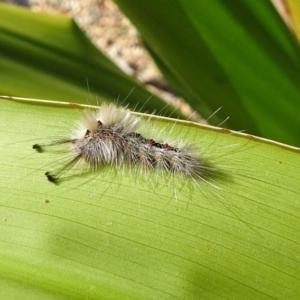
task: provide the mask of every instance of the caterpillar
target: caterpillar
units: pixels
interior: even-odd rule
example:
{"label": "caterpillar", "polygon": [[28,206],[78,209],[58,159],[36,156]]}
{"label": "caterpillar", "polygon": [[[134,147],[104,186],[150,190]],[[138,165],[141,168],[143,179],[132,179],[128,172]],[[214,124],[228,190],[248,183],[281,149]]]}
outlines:
{"label": "caterpillar", "polygon": [[85,161],[91,170],[95,171],[99,169],[104,165],[109,165],[116,168],[126,165],[140,167],[146,170],[155,169],[176,174],[194,179],[200,179],[204,180],[204,174],[213,170],[201,157],[193,145],[187,143],[180,146],[158,141],[154,138],[143,136],[139,131],[141,117],[133,115],[129,109],[111,103],[107,104],[103,104],[96,110],[86,109],[83,113],[81,119],[78,123],[77,127],[72,130],[69,137],[46,144],[34,144],[33,148],[41,152],[45,147],[55,145],[69,143],[74,156],[68,163],[55,173],[50,171],[44,173],[49,181],[57,184],[60,180],[64,170],[71,167],[81,160]]}

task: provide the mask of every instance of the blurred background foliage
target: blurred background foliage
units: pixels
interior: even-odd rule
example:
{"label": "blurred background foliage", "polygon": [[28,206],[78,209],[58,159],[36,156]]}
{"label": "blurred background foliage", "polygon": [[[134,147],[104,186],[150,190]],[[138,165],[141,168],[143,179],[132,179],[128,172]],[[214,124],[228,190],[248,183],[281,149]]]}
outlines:
{"label": "blurred background foliage", "polygon": [[[171,90],[205,118],[213,114],[218,108],[223,107],[209,122],[216,125],[230,116],[229,120],[222,126],[297,146],[300,145],[298,132],[300,120],[300,79],[299,75],[300,67],[299,45],[296,37],[288,27],[270,1],[257,1],[245,0],[236,2],[217,0],[210,2],[181,1],[137,2],[130,0],[115,1],[137,28],[141,39],[162,73],[164,78]],[[86,82],[88,80],[91,92],[96,95],[100,101],[111,101],[117,98],[129,102],[133,108],[139,102],[146,112],[161,111],[166,115],[170,115],[172,108],[167,109],[159,96],[151,95],[134,77],[132,73],[128,76],[116,66],[92,45],[72,20],[62,16],[32,13],[28,11],[10,6],[1,5],[0,32],[1,47],[0,51],[1,85],[1,94],[78,102],[90,102],[88,88]],[[282,1],[292,9],[290,18],[296,25],[299,5],[292,1]],[[55,10],[65,13],[71,10],[72,1],[67,1]],[[103,1],[93,2],[91,6],[94,12],[105,6]],[[181,114],[175,112],[172,116],[176,117]],[[134,48],[127,50],[134,53]],[[110,43],[116,40],[112,37]]]}

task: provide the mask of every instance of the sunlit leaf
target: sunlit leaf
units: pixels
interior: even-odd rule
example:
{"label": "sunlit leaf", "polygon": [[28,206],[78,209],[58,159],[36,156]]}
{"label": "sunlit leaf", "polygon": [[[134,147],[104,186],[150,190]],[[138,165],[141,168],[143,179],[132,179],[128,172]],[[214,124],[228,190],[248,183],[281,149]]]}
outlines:
{"label": "sunlit leaf", "polygon": [[34,143],[51,140],[56,134],[67,134],[80,113],[79,108],[41,105],[0,100],[1,157],[0,185],[0,242],[1,296],[14,289],[15,298],[60,297],[103,299],[213,299],[220,298],[259,299],[282,298],[297,299],[299,292],[299,242],[300,211],[298,166],[300,162],[299,150],[241,134],[235,134],[216,128],[202,127],[196,124],[153,117],[150,123],[159,130],[165,128],[173,128],[171,136],[199,145],[205,160],[213,164],[218,171],[207,180],[216,187],[204,182],[192,183],[187,179],[149,174],[140,175],[127,169],[105,168],[94,174],[76,175],[57,186],[47,181],[44,173],[64,162],[63,157],[58,148],[40,154],[31,148]]}

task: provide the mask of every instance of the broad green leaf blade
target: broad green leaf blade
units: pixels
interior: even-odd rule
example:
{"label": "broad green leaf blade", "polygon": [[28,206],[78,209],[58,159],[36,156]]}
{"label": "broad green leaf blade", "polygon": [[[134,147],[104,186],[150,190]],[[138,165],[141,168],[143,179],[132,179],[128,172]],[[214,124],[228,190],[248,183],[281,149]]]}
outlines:
{"label": "broad green leaf blade", "polygon": [[295,145],[299,145],[298,130],[300,126],[300,58],[299,45],[278,14],[270,1],[254,1],[250,0],[238,1],[223,0],[209,1],[193,1],[187,0],[162,1],[156,2],[150,1],[114,0],[139,30],[159,66],[172,87],[178,92],[199,112],[205,117],[209,117],[218,107],[223,107],[215,120],[215,124],[229,116],[228,124],[232,129],[245,130],[250,133]]}
{"label": "broad green leaf blade", "polygon": [[[0,94],[15,96],[62,100],[82,103],[100,101],[112,101],[117,99],[122,102],[126,97],[125,104],[129,103],[131,107],[143,106],[143,110],[151,112],[163,110],[167,116],[173,112],[173,116],[180,116],[172,109],[168,108],[163,100],[153,95],[134,80],[125,74],[94,46],[81,31],[73,20],[68,17],[42,13],[34,13],[26,9],[0,3],[0,41],[1,45],[0,52]],[[93,96],[89,96],[89,87]]]}
{"label": "broad green leaf blade", "polygon": [[56,135],[68,133],[78,115],[78,109],[57,106],[0,100],[1,155],[0,160],[0,252],[1,296],[14,289],[15,299],[59,296],[72,298],[111,299],[298,299],[300,287],[299,243],[300,207],[298,166],[300,162],[299,150],[240,134],[234,134],[225,130],[199,126],[189,122],[182,122],[153,117],[151,123],[158,131],[164,128],[167,135],[172,127],[172,136],[200,146],[204,157],[220,171],[208,179],[215,187],[200,181],[197,186],[185,179],[167,177],[163,178],[156,173],[145,173],[137,174],[126,169],[116,170],[107,167],[94,174],[76,175],[56,187],[45,179],[44,172],[55,168],[66,161],[59,148],[42,153],[34,152],[31,144],[47,141]]}

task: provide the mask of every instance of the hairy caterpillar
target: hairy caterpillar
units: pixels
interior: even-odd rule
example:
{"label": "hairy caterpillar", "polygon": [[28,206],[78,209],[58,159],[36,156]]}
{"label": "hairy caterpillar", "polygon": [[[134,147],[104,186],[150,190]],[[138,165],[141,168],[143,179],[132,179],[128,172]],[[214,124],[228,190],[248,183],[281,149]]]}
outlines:
{"label": "hairy caterpillar", "polygon": [[205,180],[205,174],[213,170],[201,157],[192,144],[186,144],[180,146],[158,141],[150,137],[143,136],[139,131],[139,127],[141,118],[133,115],[129,109],[117,106],[111,103],[101,105],[95,112],[87,108],[83,113],[81,120],[76,128],[72,130],[70,137],[47,144],[36,144],[32,147],[38,151],[42,151],[44,147],[69,143],[73,154],[73,158],[59,170],[55,173],[49,171],[45,173],[49,181],[55,183],[59,182],[66,168],[70,168],[78,162],[82,160],[87,163],[90,169],[94,171],[99,169],[104,165],[109,165],[113,167],[118,167],[126,165],[143,168],[145,170],[156,169],[163,171],[188,177],[194,180],[200,179]]}

